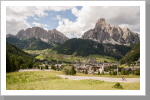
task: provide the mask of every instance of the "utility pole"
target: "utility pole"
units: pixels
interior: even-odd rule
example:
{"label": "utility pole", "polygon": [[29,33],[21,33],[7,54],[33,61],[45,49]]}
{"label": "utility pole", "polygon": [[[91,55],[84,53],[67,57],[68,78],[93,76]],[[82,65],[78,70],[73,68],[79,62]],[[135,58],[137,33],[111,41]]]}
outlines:
{"label": "utility pole", "polygon": [[118,64],[117,66],[117,77],[118,75]]}
{"label": "utility pole", "polygon": [[117,77],[118,75],[118,68],[119,62],[117,65]]}

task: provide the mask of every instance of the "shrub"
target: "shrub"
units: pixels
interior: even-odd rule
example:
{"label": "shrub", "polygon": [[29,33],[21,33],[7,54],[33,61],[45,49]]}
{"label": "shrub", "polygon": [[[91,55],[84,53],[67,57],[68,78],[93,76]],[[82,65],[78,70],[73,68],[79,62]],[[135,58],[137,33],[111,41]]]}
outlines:
{"label": "shrub", "polygon": [[129,75],[129,71],[128,70],[124,70],[124,68],[121,72],[121,75]]}
{"label": "shrub", "polygon": [[49,69],[47,64],[46,66],[45,64],[45,69]]}
{"label": "shrub", "polygon": [[53,63],[51,66],[51,69],[54,69],[55,67]]}
{"label": "shrub", "polygon": [[100,75],[100,71],[98,69],[98,75]]}
{"label": "shrub", "polygon": [[104,75],[105,75],[104,71],[103,70],[101,74]]}
{"label": "shrub", "polygon": [[114,87],[112,88],[123,89],[122,85],[118,82],[113,86]]}
{"label": "shrub", "polygon": [[88,70],[86,68],[85,73],[86,74],[88,74]]}
{"label": "shrub", "polygon": [[111,71],[110,70],[109,75],[112,75]]}
{"label": "shrub", "polygon": [[72,75],[76,74],[76,72],[74,66],[65,66],[62,71],[63,71],[64,74],[68,75]]}

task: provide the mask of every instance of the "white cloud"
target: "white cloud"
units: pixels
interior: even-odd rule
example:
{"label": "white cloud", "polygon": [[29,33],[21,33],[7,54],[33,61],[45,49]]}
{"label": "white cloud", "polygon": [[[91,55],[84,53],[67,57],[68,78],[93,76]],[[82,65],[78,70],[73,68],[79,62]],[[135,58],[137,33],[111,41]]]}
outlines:
{"label": "white cloud", "polygon": [[40,20],[38,18],[34,18],[34,20]]}
{"label": "white cloud", "polygon": [[48,27],[50,26],[46,24],[42,24],[42,26],[47,27]]}
{"label": "white cloud", "polygon": [[31,23],[35,26],[44,27],[49,27],[49,25],[43,24],[36,22]]}
{"label": "white cloud", "polygon": [[18,21],[14,20],[10,20],[12,21],[8,21],[6,26],[7,32],[7,34],[14,34],[14,35],[19,31],[22,29],[25,29],[31,27],[29,23],[28,25],[28,22],[24,21],[21,22],[21,20],[18,24]]}
{"label": "white cloud", "polygon": [[47,31],[49,30],[46,28],[42,28],[45,29]]}
{"label": "white cloud", "polygon": [[62,19],[59,14],[58,16],[57,14],[56,19],[61,20]]}
{"label": "white cloud", "polygon": [[[31,25],[25,20],[29,19],[27,18],[31,16],[34,17],[36,14],[39,17],[43,17],[48,16],[48,13],[44,12],[50,10],[59,11],[63,11],[74,8],[70,6],[66,7],[60,7],[54,6],[50,7],[46,6],[37,6],[39,7],[35,6],[9,6],[7,7],[6,8],[6,28],[7,26],[6,34],[11,33],[9,34],[14,34],[14,35],[18,33],[19,30],[24,29],[31,27]],[[40,26],[40,24],[34,23],[35,24]],[[35,18],[33,19],[38,20],[38,18]],[[47,27],[49,26],[46,25],[42,25]]]}
{"label": "white cloud", "polygon": [[59,11],[63,11],[68,10],[74,8],[74,6],[53,6],[49,7],[49,10]]}
{"label": "white cloud", "polygon": [[78,17],[79,11],[78,9],[74,7],[72,10],[72,14],[73,14],[77,17]]}
{"label": "white cloud", "polygon": [[94,28],[96,21],[100,18],[105,18],[106,22],[110,24],[111,26],[115,25],[119,25],[121,27],[129,27],[130,30],[135,31],[140,33],[140,7],[128,7],[128,6],[121,7],[117,6],[113,7],[106,6],[108,7],[99,6],[97,7],[83,6],[81,10],[76,9],[78,8],[73,8],[72,10],[72,14],[74,14],[77,18],[75,22],[69,21],[68,19],[62,18],[59,16],[57,16],[57,18],[59,21],[59,27],[58,25],[57,30],[61,31],[63,33],[67,36],[69,37],[73,36],[70,34],[74,34],[77,37],[81,37],[85,31],[89,31],[87,30]]}
{"label": "white cloud", "polygon": [[31,23],[35,26],[37,26],[41,27],[42,25],[39,23],[35,22]]}
{"label": "white cloud", "polygon": [[[93,6],[83,6],[81,10],[79,10],[76,8],[71,6],[65,7],[66,6],[60,7],[55,6],[47,7],[48,6],[41,7],[43,6],[35,7],[28,7],[23,6],[19,7],[7,7],[6,10],[6,14],[7,14],[6,18],[7,34],[10,33],[16,35],[19,30],[28,28],[32,26],[26,21],[30,16],[34,17],[35,15],[39,17],[43,17],[48,16],[48,13],[44,12],[47,11],[51,10],[56,11],[63,11],[68,10],[70,9],[73,15],[74,15],[78,18],[74,22],[69,20],[70,19],[63,18],[59,15],[57,15],[55,19],[58,20],[59,20],[59,25],[56,29],[64,34],[69,37],[81,37],[85,31],[87,31],[90,29],[94,28],[96,21],[100,18],[105,18],[105,19],[108,24],[109,22],[111,26],[114,25],[118,25],[121,27],[129,27],[130,30],[141,33],[140,32],[140,7],[128,7],[126,6],[122,7],[116,6],[112,7],[106,6],[108,7],[100,6],[95,7]],[[32,24],[37,26],[49,27],[48,25],[35,22],[32,23]],[[39,20],[35,18],[33,18],[36,20]]]}

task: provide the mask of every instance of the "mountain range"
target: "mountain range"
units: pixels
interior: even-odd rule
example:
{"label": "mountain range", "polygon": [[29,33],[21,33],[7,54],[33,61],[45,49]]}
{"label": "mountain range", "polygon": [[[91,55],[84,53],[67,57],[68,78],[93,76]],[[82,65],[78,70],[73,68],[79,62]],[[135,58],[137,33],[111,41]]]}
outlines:
{"label": "mountain range", "polygon": [[[116,25],[117,26],[112,26],[106,22],[104,18],[100,18],[96,23],[94,28],[89,30],[82,35],[81,39],[89,39],[99,43],[112,44],[125,45],[130,46],[130,45],[138,43],[140,41],[140,37],[139,34],[136,33],[127,28],[125,28],[121,29],[120,27]],[[40,27],[31,27],[33,28],[28,28],[25,30],[23,30],[23,29],[18,32],[17,35],[15,35],[7,34],[7,37],[15,37],[21,40],[22,40],[34,37],[36,38],[40,38],[42,41],[53,44],[62,44],[66,41],[70,39],[64,35],[64,34],[60,32],[55,29],[47,31],[44,29]]]}
{"label": "mountain range", "polygon": [[44,29],[40,27],[36,27],[28,28],[25,30],[21,30],[15,35],[7,34],[7,42],[8,42],[16,46],[21,49],[36,50],[41,50],[49,48],[54,48],[58,53],[67,54],[73,54],[77,55],[86,56],[90,54],[95,54],[112,56],[116,58],[117,59],[121,59],[131,48],[131,46],[140,42],[140,38],[139,34],[136,33],[131,31],[130,29],[126,28],[121,29],[119,26],[111,26],[110,24],[106,23],[104,18],[100,18],[99,21],[98,19],[94,28],[84,33],[81,38],[70,39],[60,32],[55,29],[47,31]]}
{"label": "mountain range", "polygon": [[95,29],[91,29],[84,33],[82,37],[80,38],[85,39],[90,39],[97,42],[102,43],[109,44],[107,43],[113,44],[126,45],[130,46],[130,45],[138,43],[140,40],[139,34],[136,33],[131,31],[130,29],[126,28],[121,29],[120,27],[116,25],[117,26],[111,26],[110,24],[106,23],[104,18],[99,18],[101,19],[97,20],[96,24],[94,28]]}
{"label": "mountain range", "polygon": [[19,31],[15,37],[21,40],[30,38],[35,37],[35,38],[39,38],[43,41],[47,42],[48,43],[54,43],[58,44],[56,43],[61,44],[63,43],[70,38],[67,37],[63,34],[55,29],[47,31],[44,29],[40,27],[33,27],[31,28],[27,28],[29,29],[23,30],[23,29]]}

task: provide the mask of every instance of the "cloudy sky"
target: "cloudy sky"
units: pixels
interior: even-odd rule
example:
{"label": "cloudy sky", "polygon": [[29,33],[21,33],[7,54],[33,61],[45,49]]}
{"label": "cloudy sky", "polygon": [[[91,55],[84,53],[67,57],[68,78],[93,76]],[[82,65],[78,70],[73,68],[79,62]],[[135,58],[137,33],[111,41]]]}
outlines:
{"label": "cloudy sky", "polygon": [[94,28],[96,21],[100,18],[105,18],[106,22],[110,24],[111,26],[115,25],[119,25],[121,28],[126,27],[135,32],[140,33],[140,7],[135,7],[123,6],[125,7],[114,6],[110,7],[106,6],[74,6],[76,7],[70,6],[62,6],[64,7],[56,6],[49,6],[51,7],[45,6],[22,6],[18,7],[13,6],[11,7],[7,7],[6,10],[6,25],[7,31],[6,29],[7,34],[11,34],[16,35],[20,29],[26,29],[31,27],[38,26],[43,28],[46,30],[51,30],[55,28],[56,29],[64,34],[68,37],[71,38],[78,37],[78,38],[82,36],[84,32],[89,30],[90,29]]}

